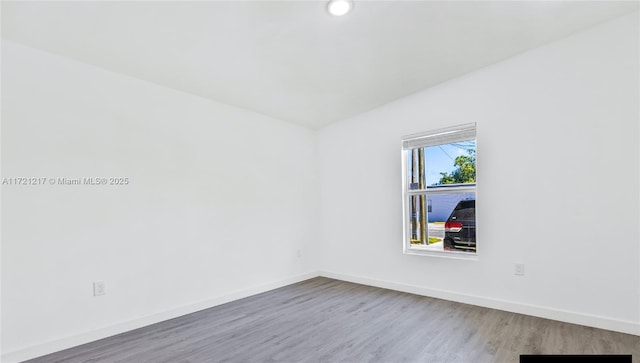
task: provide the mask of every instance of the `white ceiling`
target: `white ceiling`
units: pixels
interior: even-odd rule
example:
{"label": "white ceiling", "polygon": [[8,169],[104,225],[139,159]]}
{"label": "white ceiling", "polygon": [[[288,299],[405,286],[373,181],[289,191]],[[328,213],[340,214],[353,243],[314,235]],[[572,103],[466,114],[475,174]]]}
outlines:
{"label": "white ceiling", "polygon": [[565,36],[574,32],[639,9],[637,2],[598,2],[370,1],[356,1],[353,12],[341,18],[328,15],[325,1],[177,2],[2,2],[2,37],[11,40],[162,85],[314,128],[320,128],[328,124],[369,110],[396,99]]}

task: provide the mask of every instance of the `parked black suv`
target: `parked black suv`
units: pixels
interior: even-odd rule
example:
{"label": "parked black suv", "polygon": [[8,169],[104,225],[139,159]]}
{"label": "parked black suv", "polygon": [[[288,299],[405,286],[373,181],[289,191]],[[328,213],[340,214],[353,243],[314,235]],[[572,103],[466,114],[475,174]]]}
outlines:
{"label": "parked black suv", "polygon": [[445,223],[445,233],[443,243],[444,251],[461,250],[472,252],[476,252],[476,230],[475,207],[475,200],[463,200],[458,203]]}

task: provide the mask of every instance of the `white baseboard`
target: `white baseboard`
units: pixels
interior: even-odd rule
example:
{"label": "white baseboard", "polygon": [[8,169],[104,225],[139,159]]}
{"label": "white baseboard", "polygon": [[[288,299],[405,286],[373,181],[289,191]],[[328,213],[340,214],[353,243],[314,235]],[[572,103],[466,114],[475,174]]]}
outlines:
{"label": "white baseboard", "polygon": [[326,271],[320,271],[319,276],[371,286],[394,290],[452,301],[495,309],[543,318],[614,331],[640,336],[640,322],[618,320],[605,317],[579,313],[546,307],[538,306],[468,294],[463,294],[455,292],[412,285],[345,274]]}
{"label": "white baseboard", "polygon": [[23,349],[2,354],[0,361],[4,363],[14,363],[38,357],[87,343],[171,319],[199,311],[236,300],[272,290],[281,287],[319,276],[317,272],[311,272],[245,289],[238,290],[233,292],[185,306],[180,307],[144,317],[116,324],[96,330],[85,332],[80,334],[41,344]]}
{"label": "white baseboard", "polygon": [[640,323],[629,321],[616,320],[610,318],[573,312],[485,297],[388,281],[327,271],[321,271],[302,274],[285,279],[249,288],[236,291],[193,304],[106,327],[15,351],[2,354],[0,362],[7,363],[16,363],[80,345],[164,321],[271,290],[319,276],[366,285],[410,293],[511,312],[614,331],[640,336]]}

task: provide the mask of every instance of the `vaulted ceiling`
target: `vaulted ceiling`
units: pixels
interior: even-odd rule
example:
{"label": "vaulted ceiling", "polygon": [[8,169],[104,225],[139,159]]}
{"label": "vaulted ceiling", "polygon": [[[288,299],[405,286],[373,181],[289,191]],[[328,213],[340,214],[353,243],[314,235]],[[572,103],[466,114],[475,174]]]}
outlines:
{"label": "vaulted ceiling", "polygon": [[616,17],[638,10],[638,2],[518,1],[507,2],[463,1],[356,1],[353,12],[343,17],[334,17],[328,14],[325,1],[245,1],[155,2],[141,1],[119,2],[2,2],[2,34],[3,38],[141,79],[313,128],[318,128],[377,107],[381,105]]}

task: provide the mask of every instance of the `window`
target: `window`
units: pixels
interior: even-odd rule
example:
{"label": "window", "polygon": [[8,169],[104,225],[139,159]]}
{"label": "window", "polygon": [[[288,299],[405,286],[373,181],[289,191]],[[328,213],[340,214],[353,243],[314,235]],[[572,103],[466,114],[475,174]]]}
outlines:
{"label": "window", "polygon": [[447,255],[455,254],[473,255],[477,252],[476,239],[476,124],[468,124],[404,137],[402,143],[404,231],[404,253]]}

